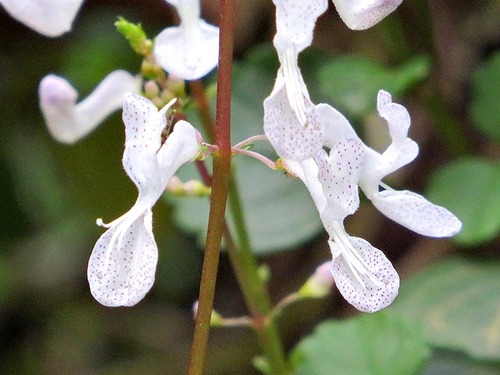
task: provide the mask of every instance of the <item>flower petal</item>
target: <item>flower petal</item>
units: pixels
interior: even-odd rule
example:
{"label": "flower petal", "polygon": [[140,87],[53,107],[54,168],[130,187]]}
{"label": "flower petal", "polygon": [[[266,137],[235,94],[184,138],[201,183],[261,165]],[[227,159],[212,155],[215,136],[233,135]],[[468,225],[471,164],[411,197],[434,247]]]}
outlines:
{"label": "flower petal", "polygon": [[11,16],[17,19],[41,34],[52,37],[58,36],[70,30],[73,21],[83,1],[83,0],[1,0],[0,2]]}
{"label": "flower petal", "polygon": [[323,130],[316,112],[315,107],[306,95],[301,94],[305,109],[306,124],[299,122],[295,111],[291,108],[285,84],[282,76],[278,74],[275,88],[269,97],[264,100],[264,131],[270,142],[280,157],[295,160],[305,160],[315,155],[323,147]]}
{"label": "flower petal", "polygon": [[[169,73],[179,78],[186,80],[193,80],[201,78],[206,75],[216,67],[218,63],[219,43],[219,29],[199,19],[195,30],[188,31],[181,27],[171,27],[166,29],[159,34],[155,40],[154,53],[155,58],[158,64]],[[187,32],[193,33],[194,40],[188,40]]]}
{"label": "flower petal", "polygon": [[118,70],[111,73],[80,103],[76,104],[78,93],[65,78],[54,75],[49,75],[43,78],[39,86],[39,95],[40,105],[48,130],[55,139],[63,143],[75,143],[93,130],[112,113],[122,107],[124,93],[131,91],[139,91],[139,81],[133,76],[124,70]]}
{"label": "flower petal", "polygon": [[347,138],[357,138],[357,134],[347,119],[337,110],[328,104],[322,103],[316,106],[316,110],[319,118],[324,130],[324,145],[331,148],[336,143]]}
{"label": "flower petal", "polygon": [[128,93],[125,96],[123,111],[123,120],[125,124],[125,131],[126,137],[124,154],[123,155],[123,165],[125,170],[137,187],[140,193],[146,188],[158,190],[158,198],[161,190],[161,179],[156,155],[161,145],[161,133],[166,125],[166,119],[163,113],[159,113],[156,107],[147,99],[139,95]]}
{"label": "flower petal", "polygon": [[274,40],[274,44],[276,48],[282,51],[293,46],[297,53],[311,45],[313,35],[313,31],[317,18],[327,10],[328,4],[328,0],[311,0],[307,1],[301,0],[273,0],[276,7],[276,20],[277,32]]}
{"label": "flower petal", "polygon": [[462,225],[459,219],[445,208],[433,204],[420,195],[406,190],[402,191],[386,190],[373,196],[372,201],[376,208],[386,216],[405,227],[419,234],[434,237],[447,237],[452,236],[460,230]]}
{"label": "flower petal", "polygon": [[327,157],[326,152],[322,150],[316,155],[315,159],[318,164],[319,169],[318,178],[322,186],[327,202],[327,206],[324,211],[320,213],[324,221],[329,222],[336,220],[342,220],[347,216],[354,213],[359,206],[358,182],[363,160],[363,156],[362,152],[363,146],[361,142],[358,138],[349,138],[336,143]]}
{"label": "flower petal", "polygon": [[[193,160],[198,154],[200,150],[201,135],[189,122],[181,120],[175,124],[173,132],[169,136],[157,155],[158,162],[164,169],[169,171],[169,175],[173,175],[181,165]],[[165,179],[167,184],[171,177],[171,176]]]}
{"label": "flower petal", "polygon": [[[390,262],[381,251],[377,249],[363,239],[355,237],[348,237],[350,243],[357,253],[357,256],[363,264],[365,273],[359,273],[352,265],[346,249],[342,246],[335,242],[330,240],[329,243],[334,258],[332,262],[332,273],[339,291],[347,301],[359,310],[365,312],[375,312],[384,308],[391,304],[398,293],[399,287],[399,277],[397,273]],[[354,253],[350,256],[356,256]]]}
{"label": "flower petal", "polygon": [[302,161],[295,161],[288,159],[283,159],[283,164],[286,169],[294,175],[301,179],[306,186],[317,208],[318,212],[323,212],[327,204],[322,185],[321,184],[318,179],[318,166],[316,162],[313,158],[310,158]]}
{"label": "flower petal", "polygon": [[380,90],[378,94],[377,103],[377,108],[380,116],[386,120],[388,124],[389,131],[393,144],[397,144],[405,141],[408,136],[408,132],[411,122],[410,115],[404,106],[392,102],[391,95],[387,92]]}
{"label": "flower petal", "polygon": [[333,0],[335,6],[340,16],[348,27],[354,30],[361,30],[369,28],[379,22],[398,7],[402,2],[402,0]]}
{"label": "flower petal", "polygon": [[138,217],[131,218],[126,214],[101,236],[93,249],[88,266],[88,280],[92,294],[97,301],[106,306],[132,306],[139,302],[151,288],[153,284],[158,256],[157,246],[152,233],[152,214],[150,208]]}

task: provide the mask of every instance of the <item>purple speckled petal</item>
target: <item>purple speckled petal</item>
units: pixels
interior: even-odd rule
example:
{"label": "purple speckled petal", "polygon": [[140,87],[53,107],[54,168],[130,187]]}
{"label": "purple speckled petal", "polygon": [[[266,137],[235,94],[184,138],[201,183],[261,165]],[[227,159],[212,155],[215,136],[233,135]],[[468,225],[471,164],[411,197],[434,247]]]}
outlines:
{"label": "purple speckled petal", "polygon": [[359,205],[358,182],[363,160],[363,146],[361,142],[358,138],[350,138],[336,143],[328,155],[322,150],[316,155],[315,159],[319,168],[318,178],[323,187],[323,191],[327,201],[327,206],[321,214],[324,221],[329,222],[336,220],[343,220],[346,216],[354,213],[357,209]]}
{"label": "purple speckled petal", "polygon": [[[384,308],[391,304],[398,293],[399,287],[399,277],[397,273],[390,262],[381,251],[377,249],[363,239],[355,237],[348,237],[349,242],[354,250],[348,249],[330,240],[329,243],[334,258],[332,262],[332,273],[339,291],[347,301],[359,310],[365,312],[375,312]],[[363,264],[362,269],[354,267],[351,260],[354,257],[358,258],[358,261]]]}
{"label": "purple speckled petal", "polygon": [[293,160],[305,160],[315,155],[323,147],[323,129],[320,123],[313,103],[304,94],[303,98],[306,112],[306,124],[302,124],[297,118],[296,114],[291,108],[284,82],[278,79],[277,86],[273,92],[264,102],[264,132],[280,157]]}
{"label": "purple speckled petal", "polygon": [[88,267],[88,280],[92,294],[97,301],[106,306],[132,306],[139,302],[151,288],[153,284],[158,256],[157,246],[152,233],[152,214],[150,209],[139,216],[134,218],[126,214],[102,235],[97,242],[90,257]]}
{"label": "purple speckled petal", "polygon": [[402,2],[402,0],[334,0],[333,2],[341,18],[348,27],[354,30],[361,30],[366,29],[376,24],[397,8]]}
{"label": "purple speckled petal", "polygon": [[372,196],[372,201],[376,208],[389,218],[409,229],[419,234],[432,237],[447,237],[452,236],[458,232],[461,228],[461,223],[459,219],[449,211],[442,207],[433,204],[420,195],[406,190],[402,191],[386,190]]}
{"label": "purple speckled petal", "polygon": [[328,6],[328,0],[311,0],[307,1],[301,0],[273,0],[276,7],[276,19],[277,31],[274,43],[277,49],[283,50],[289,48],[293,45],[298,53],[311,44],[313,36],[313,31],[317,18],[327,10]]}

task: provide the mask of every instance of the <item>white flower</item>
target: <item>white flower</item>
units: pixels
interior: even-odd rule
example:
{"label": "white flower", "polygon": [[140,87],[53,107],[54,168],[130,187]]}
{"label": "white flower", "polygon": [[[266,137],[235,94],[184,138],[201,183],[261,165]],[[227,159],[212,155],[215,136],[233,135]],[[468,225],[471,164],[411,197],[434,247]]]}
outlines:
{"label": "white flower", "polygon": [[181,21],[180,25],[176,27],[170,27],[161,32],[155,40],[154,53],[155,58],[158,64],[169,73],[179,78],[186,80],[195,80],[201,78],[206,75],[217,66],[218,62],[219,44],[219,28],[208,24],[200,18],[200,0],[165,0],[169,3],[176,7],[178,13]]}
{"label": "white flower", "polygon": [[366,29],[376,24],[397,8],[401,4],[403,0],[333,0],[338,13],[346,25],[353,30],[361,30]]}
{"label": "white flower", "polygon": [[[399,277],[390,262],[383,253],[361,238],[350,236],[346,233],[343,224],[344,218],[355,212],[359,205],[358,182],[364,163],[364,152],[363,145],[357,137],[343,138],[334,144],[328,155],[324,150],[320,150],[314,158],[302,161],[284,160],[284,165],[305,183],[315,203],[325,228],[330,235],[329,244],[332,254],[332,275],[339,290],[346,300],[361,311],[368,312],[377,311],[389,305],[397,295],[399,287]],[[335,111],[332,107],[330,112]]]}
{"label": "white flower", "polygon": [[[461,228],[461,223],[458,218],[446,209],[433,204],[420,195],[406,190],[402,191],[395,191],[381,182],[384,177],[412,161],[418,155],[418,145],[407,136],[410,123],[410,118],[406,109],[402,106],[393,102],[389,93],[380,90],[378,95],[377,108],[380,115],[387,121],[392,142],[390,146],[381,154],[366,146],[365,147],[365,162],[363,171],[360,178],[359,185],[366,195],[378,209],[386,216],[413,231],[420,234],[433,237],[447,237],[456,234]],[[384,191],[379,191],[379,186],[385,187]]]}
{"label": "white flower", "polygon": [[78,93],[65,78],[54,75],[49,75],[43,78],[39,86],[39,97],[40,105],[48,130],[55,139],[63,143],[74,143],[92,131],[109,115],[122,107],[124,93],[131,91],[139,91],[141,82],[133,76],[123,70],[118,70],[109,74],[93,91],[87,98],[76,104]]}
{"label": "white flower", "polygon": [[317,113],[317,106],[311,102],[298,65],[298,53],[311,44],[316,20],[327,8],[328,4],[327,0],[315,0],[311,1],[295,0],[274,0],[276,7],[276,18],[277,32],[274,39],[274,44],[281,64],[272,93],[264,102],[264,130],[268,139],[281,157],[296,160],[304,160],[315,154],[323,146],[323,131],[321,121]]}
{"label": "white flower", "polygon": [[40,33],[52,37],[59,36],[70,30],[73,21],[83,1],[84,0],[0,0],[0,4],[2,4],[8,13],[13,17]]}
{"label": "white flower", "polygon": [[161,141],[161,134],[166,124],[165,113],[173,102],[171,102],[160,111],[148,100],[132,93],[125,94],[123,118],[125,124],[126,138],[123,160],[124,169],[138,188],[138,198],[132,208],[126,213],[109,224],[104,224],[98,219],[98,224],[109,228],[96,243],[89,261],[88,270],[88,278],[92,294],[97,301],[106,306],[131,306],[140,301],[150,289],[154,281],[158,252],[156,243],[152,231],[152,214],[151,209],[163,192],[169,180],[181,165],[197,157],[201,140],[200,134],[188,123],[182,120],[176,123],[173,131],[162,146]]}

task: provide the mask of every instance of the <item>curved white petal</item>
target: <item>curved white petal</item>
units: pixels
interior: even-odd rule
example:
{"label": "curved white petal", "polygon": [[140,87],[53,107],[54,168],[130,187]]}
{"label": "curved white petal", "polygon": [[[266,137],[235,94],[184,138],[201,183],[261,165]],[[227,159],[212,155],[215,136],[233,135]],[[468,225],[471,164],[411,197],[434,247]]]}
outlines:
{"label": "curved white petal", "polygon": [[162,176],[166,184],[181,165],[193,160],[198,154],[200,150],[200,144],[201,136],[197,130],[189,123],[183,120],[176,122],[173,132],[169,136],[164,144],[158,152],[157,157],[159,164],[165,171],[169,171],[166,176]]}
{"label": "curved white petal", "polygon": [[277,49],[283,51],[293,46],[298,53],[312,44],[313,32],[317,18],[327,10],[328,4],[328,0],[311,0],[307,1],[301,0],[273,0],[276,7],[276,22],[277,32],[274,40],[274,44]]}
{"label": "curved white petal", "polygon": [[388,127],[392,142],[386,150],[381,154],[370,148],[365,145],[365,165],[359,184],[361,188],[370,199],[374,194],[378,193],[381,180],[387,175],[395,171],[414,160],[418,154],[419,150],[417,143],[407,137],[409,127],[411,122],[408,112],[403,106],[393,102],[390,94],[382,90],[378,92],[377,106],[380,116],[387,121]]}
{"label": "curved white petal", "polygon": [[434,237],[447,237],[452,236],[460,230],[462,225],[459,219],[445,208],[433,204],[420,195],[409,191],[402,191],[386,190],[372,196],[372,201],[376,208],[386,216],[405,227],[419,234]]}
{"label": "curved white petal", "polygon": [[402,2],[402,0],[333,0],[338,13],[346,25],[353,30],[361,30],[369,28],[379,22],[398,7]]}
{"label": "curved white petal", "polygon": [[161,133],[166,125],[166,118],[160,114],[157,108],[147,99],[139,95],[131,93],[127,93],[124,98],[122,119],[125,125],[125,148],[122,161],[125,171],[135,184],[140,192],[145,189],[152,189],[157,191],[158,197],[161,193],[159,166],[157,162],[156,155],[161,145]]}
{"label": "curved white petal", "polygon": [[345,299],[351,304],[359,310],[365,312],[376,312],[390,305],[397,295],[399,288],[399,277],[391,263],[382,252],[363,239],[355,237],[348,237],[349,244],[352,249],[349,249],[343,245],[330,240],[329,243],[334,258],[332,262],[332,274],[338,289]]}
{"label": "curved white petal", "polygon": [[316,110],[319,118],[324,130],[324,145],[331,148],[336,143],[347,138],[357,138],[357,134],[349,122],[344,115],[330,105],[329,104],[321,103],[316,106]]}
{"label": "curved white petal", "polygon": [[73,21],[83,1],[84,0],[1,0],[0,2],[10,15],[38,32],[47,36],[53,37],[58,36],[70,30]]}
{"label": "curved white petal", "polygon": [[322,149],[315,157],[319,169],[318,178],[323,188],[323,192],[327,201],[327,205],[325,209],[321,214],[323,221],[328,223],[337,220],[341,221],[347,216],[354,213],[359,206],[358,182],[363,160],[363,146],[361,142],[358,138],[349,138],[336,143],[328,155]]}
{"label": "curved white petal", "polygon": [[63,143],[75,143],[93,130],[109,115],[122,107],[124,93],[128,91],[139,91],[139,81],[129,73],[121,70],[110,73],[81,103],[76,104],[78,93],[65,78],[54,75],[48,75],[41,80],[39,87],[39,97],[40,105],[48,130],[55,139]]}
{"label": "curved white petal", "polygon": [[315,155],[323,146],[323,129],[315,110],[315,106],[303,92],[299,93],[301,97],[296,99],[302,101],[305,111],[305,124],[297,118],[297,114],[291,106],[284,78],[279,74],[273,91],[269,97],[264,100],[264,131],[270,142],[280,157],[295,160],[305,160]]}
{"label": "curved white petal", "polygon": [[106,306],[132,306],[139,302],[151,288],[153,284],[158,256],[157,246],[152,233],[152,212],[148,208],[142,215],[130,218],[130,213],[126,214],[102,235],[97,242],[90,257],[88,267],[88,279],[92,295],[97,301]]}
{"label": "curved white petal", "polygon": [[288,159],[282,159],[284,167],[294,175],[301,179],[306,186],[317,208],[318,212],[323,212],[326,207],[327,203],[323,189],[323,188],[318,178],[318,166],[316,161],[312,158],[300,161],[295,161]]}
{"label": "curved white petal", "polygon": [[387,121],[390,135],[392,142],[396,144],[405,141],[408,136],[408,132],[411,122],[410,115],[404,106],[392,102],[391,94],[381,89],[378,94],[377,103],[377,108],[380,116]]}
{"label": "curved white petal", "polygon": [[155,58],[158,64],[170,74],[185,80],[193,80],[201,78],[206,75],[216,67],[218,63],[219,43],[219,29],[201,20],[198,20],[194,30],[186,30],[185,26],[171,27],[166,29],[159,34],[155,40],[154,53]]}

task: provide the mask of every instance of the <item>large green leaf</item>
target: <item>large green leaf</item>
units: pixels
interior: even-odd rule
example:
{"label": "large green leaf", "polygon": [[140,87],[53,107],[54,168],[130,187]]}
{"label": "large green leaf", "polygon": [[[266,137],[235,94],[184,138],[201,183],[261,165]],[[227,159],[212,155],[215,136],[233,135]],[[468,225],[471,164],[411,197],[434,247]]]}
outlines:
{"label": "large green leaf", "polygon": [[[322,228],[317,211],[307,190],[299,180],[285,176],[283,173],[270,170],[258,161],[248,157],[237,156],[233,159],[237,182],[243,201],[243,206],[253,248],[258,253],[263,254],[295,247],[309,239]],[[255,134],[263,134],[263,100],[270,94],[275,78],[275,72],[266,68],[266,63],[256,64],[245,62],[236,67],[234,74],[232,106],[232,140],[234,144]],[[201,242],[205,240],[209,203],[207,198],[176,198],[176,221],[186,230],[199,234]],[[190,179],[200,179],[193,165],[187,165],[180,170],[178,174],[183,181]],[[277,157],[268,142],[260,142],[252,149],[275,159]],[[264,62],[267,57],[261,51],[258,58],[252,57],[250,61],[258,60]],[[190,121],[197,123],[196,117],[191,116]],[[228,214],[230,227],[232,222]]]}
{"label": "large green leaf", "polygon": [[330,321],[319,325],[312,335],[302,340],[293,351],[291,357],[291,363],[297,375],[387,375],[416,374],[424,365],[430,353],[420,333],[419,329],[405,321],[385,311],[374,314],[360,315],[354,318],[343,321]]}
{"label": "large green leaf", "polygon": [[442,351],[437,351],[432,357],[422,374],[423,375],[498,375],[500,372],[500,366],[491,363],[474,361],[469,358],[465,357],[459,353]]}
{"label": "large green leaf", "polygon": [[435,172],[429,183],[428,196],[434,202],[448,208],[460,218],[463,224],[463,228],[454,238],[463,245],[475,245],[490,240],[499,234],[500,226],[500,163],[478,158],[468,158],[453,162]]}
{"label": "large green leaf", "polygon": [[396,68],[389,68],[365,57],[355,55],[338,57],[323,65],[318,71],[318,78],[322,92],[327,96],[338,110],[351,119],[359,119],[375,111],[377,93],[381,88],[396,96],[400,95],[427,76],[429,71],[429,60],[424,57],[417,57],[409,61],[403,66]]}
{"label": "large green leaf", "polygon": [[467,352],[473,358],[500,361],[500,262],[481,262],[457,258],[445,261],[431,267],[417,276],[403,283],[400,294],[393,305],[392,309],[422,325],[426,339],[432,344],[438,347]]}
{"label": "large green leaf", "polygon": [[500,106],[497,104],[500,96],[500,52],[497,52],[485,65],[475,72],[473,76],[473,94],[471,104],[471,114],[474,122],[481,131],[496,141],[500,141]]}

